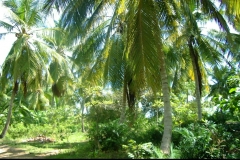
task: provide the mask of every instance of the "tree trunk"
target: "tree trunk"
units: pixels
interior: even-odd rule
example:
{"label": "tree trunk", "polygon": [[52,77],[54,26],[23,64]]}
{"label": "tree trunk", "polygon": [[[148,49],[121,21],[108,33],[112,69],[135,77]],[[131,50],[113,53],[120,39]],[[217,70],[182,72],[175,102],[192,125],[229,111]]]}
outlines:
{"label": "tree trunk", "polygon": [[84,106],[85,102],[84,98],[81,102],[81,118],[82,130],[83,134],[85,132],[84,121],[84,107],[85,105]]}
{"label": "tree trunk", "polygon": [[168,80],[165,65],[165,61],[163,52],[160,50],[159,49],[160,55],[160,70],[162,86],[163,97],[164,107],[164,130],[162,139],[160,148],[164,154],[170,154],[171,141],[172,135],[172,109],[170,103],[170,97]]}
{"label": "tree trunk", "polygon": [[130,121],[129,126],[132,127],[135,121],[135,92],[131,87],[132,80],[130,80],[130,81],[127,85],[127,95],[126,93],[127,97],[128,104],[129,110],[129,119]]}
{"label": "tree trunk", "polygon": [[56,107],[56,100],[54,95],[52,95],[51,102],[51,107]]}
{"label": "tree trunk", "polygon": [[0,136],[0,138],[4,138],[9,127],[11,119],[13,104],[13,100],[14,102],[15,96],[16,95],[18,88],[17,90],[18,86],[18,83],[15,83],[14,89],[13,89],[10,102],[9,105],[8,113],[7,115],[7,119],[4,127]]}
{"label": "tree trunk", "polygon": [[120,123],[124,123],[125,121],[126,116],[125,118],[126,110],[126,102],[127,88],[127,84],[124,76],[123,94],[122,101],[122,105],[121,103],[122,107],[121,110]]}
{"label": "tree trunk", "polygon": [[189,40],[189,50],[192,62],[194,72],[195,86],[196,100],[198,112],[198,120],[201,121],[202,117],[201,99],[201,75],[200,70],[198,64],[198,58],[194,51],[192,44],[193,42],[193,36],[191,36]]}

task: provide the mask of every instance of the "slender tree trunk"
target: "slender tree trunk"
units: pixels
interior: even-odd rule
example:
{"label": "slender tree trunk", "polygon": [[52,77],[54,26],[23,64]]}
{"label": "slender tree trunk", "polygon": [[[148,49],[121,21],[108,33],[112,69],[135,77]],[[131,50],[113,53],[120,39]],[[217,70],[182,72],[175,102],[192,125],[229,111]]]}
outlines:
{"label": "slender tree trunk", "polygon": [[53,95],[51,99],[51,105],[52,107],[56,107],[55,96]]}
{"label": "slender tree trunk", "polygon": [[127,88],[127,84],[124,76],[123,94],[122,102],[121,106],[122,104],[121,110],[120,123],[124,123],[125,122],[125,118],[127,117],[125,117],[126,111],[126,102]]}
{"label": "slender tree trunk", "polygon": [[167,74],[165,66],[165,62],[164,53],[160,50],[159,49],[160,57],[160,68],[162,87],[163,96],[164,108],[164,130],[162,139],[160,148],[164,154],[170,154],[171,141],[172,135],[172,109],[170,103],[170,97],[169,86],[168,81]]}
{"label": "slender tree trunk", "polygon": [[[160,147],[161,151],[165,154],[170,154],[171,143],[172,137],[172,110],[170,102],[170,87],[168,82],[168,78],[165,65],[165,60],[164,53],[162,50],[162,41],[160,37],[159,36],[161,32],[161,31],[158,25],[157,25],[152,26],[156,28],[153,29],[157,32],[156,33],[154,36],[155,39],[154,40],[156,44],[157,53],[159,54],[160,71],[161,79],[161,84],[163,96],[164,108],[164,113],[163,122],[164,127],[163,134]],[[153,7],[154,12],[157,13],[158,13],[157,7],[155,7],[153,6],[156,6],[155,1],[148,1],[146,1],[150,3],[151,2]],[[153,20],[156,23],[154,24],[159,24],[159,20],[158,18],[156,13],[154,17]]]}
{"label": "slender tree trunk", "polygon": [[[9,127],[11,119],[13,105],[13,101],[14,101],[17,90],[18,89],[13,89],[10,102],[9,105],[8,114],[7,115],[7,119],[4,127],[0,136],[0,138],[4,138]],[[14,88],[17,88],[16,84],[17,85],[18,85],[16,82]]]}
{"label": "slender tree trunk", "polygon": [[135,108],[135,92],[131,87],[131,85],[130,87],[132,81],[129,81],[131,82],[127,84],[127,96],[129,111],[129,117],[130,115],[129,119],[130,121],[129,126],[132,127],[135,122],[135,111],[136,113]]}
{"label": "slender tree trunk", "polygon": [[84,98],[81,102],[81,118],[82,130],[83,134],[85,132],[84,121],[84,110],[85,106],[84,108],[85,104],[84,106],[85,102]]}
{"label": "slender tree trunk", "polygon": [[193,45],[192,47],[193,36],[191,36],[189,40],[189,49],[192,62],[194,72],[195,86],[196,100],[198,112],[198,120],[201,121],[202,117],[201,99],[201,90],[200,86],[201,84],[200,82],[201,78],[200,80],[201,75],[199,67],[197,66],[198,62],[198,60],[197,56],[194,52]]}

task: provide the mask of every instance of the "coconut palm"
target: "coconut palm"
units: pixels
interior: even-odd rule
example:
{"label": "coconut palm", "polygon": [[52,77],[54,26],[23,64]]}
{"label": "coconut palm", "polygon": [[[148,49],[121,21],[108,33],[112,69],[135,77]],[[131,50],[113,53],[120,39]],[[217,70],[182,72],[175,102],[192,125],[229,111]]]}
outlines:
{"label": "coconut palm", "polygon": [[[67,37],[67,33],[62,30],[59,23],[55,21],[55,25],[54,26],[55,30],[51,32],[47,31],[42,33],[40,36],[41,36],[43,40],[47,45],[48,46],[59,54],[59,59],[52,58],[50,62],[49,63],[49,72],[51,76],[51,80],[53,84],[51,86],[52,91],[53,95],[52,100],[52,105],[54,100],[57,97],[61,97],[61,100],[62,104],[60,105],[64,105],[64,101],[71,97],[73,93],[74,87],[73,74],[71,70],[70,69],[73,63],[69,54],[71,54],[72,47],[73,45],[69,43],[68,39],[65,37]],[[48,89],[50,88],[46,88],[46,92]]]}
{"label": "coconut palm", "polygon": [[[128,0],[102,1],[95,1],[91,0],[83,1],[52,1],[46,0],[46,10],[50,11],[53,5],[63,10],[62,21],[62,25],[65,29],[74,33],[72,39],[82,40],[81,43],[86,45],[80,45],[77,55],[75,59],[78,60],[84,59],[86,61],[90,62],[91,76],[95,76],[94,80],[100,80],[105,75],[110,81],[120,85],[115,86],[124,86],[124,92],[128,93],[127,97],[129,106],[133,106],[136,98],[142,89],[147,86],[151,88],[155,91],[162,89],[164,105],[164,132],[161,147],[165,154],[170,152],[172,122],[169,89],[165,61],[163,38],[171,35],[179,32],[174,32],[178,25],[175,18],[179,18],[179,8],[186,9],[188,4],[203,6],[203,13],[210,15],[215,20],[220,24],[221,28],[227,32],[229,31],[224,19],[210,0],[200,1],[169,1],[154,1],[150,0],[132,1]],[[194,37],[189,34],[188,41],[189,47],[192,54],[193,63],[195,70],[196,80],[200,81],[199,77],[200,73],[198,63],[195,63],[199,60],[193,57],[196,55],[192,52],[193,48]],[[119,52],[125,56],[122,59],[124,63],[116,63],[113,65],[109,65],[114,61],[114,57],[119,56]],[[186,16],[185,20],[191,21],[190,25],[195,25],[192,21],[192,14],[187,9],[182,15]],[[113,12],[107,20],[105,18],[107,8],[111,8]],[[118,30],[121,34],[117,37],[116,35],[112,36],[118,21]],[[116,44],[120,45],[121,39],[123,42],[123,53],[121,47],[113,48]],[[111,73],[114,71],[119,72],[119,75]],[[197,82],[198,88],[201,82]],[[120,68],[121,64],[125,69]],[[103,74],[104,67],[106,72]],[[117,83],[119,81],[122,83]]]}
{"label": "coconut palm", "polygon": [[2,72],[1,83],[3,91],[8,83],[10,83],[12,87],[12,94],[11,99],[9,103],[7,119],[5,126],[1,134],[2,139],[5,135],[9,127],[12,111],[13,103],[16,95],[18,91],[22,91],[26,97],[27,92],[36,92],[40,91],[45,84],[50,82],[48,68],[47,69],[48,63],[54,60],[60,61],[64,61],[64,58],[60,56],[57,52],[50,48],[38,38],[36,34],[44,30],[44,19],[41,17],[47,17],[42,15],[41,9],[41,5],[39,1],[31,0],[25,0],[19,1],[15,0],[7,1],[9,0],[3,2],[3,5],[8,9],[7,18],[8,22],[0,21],[0,27],[4,27],[7,31],[6,33],[0,33],[1,37],[7,34],[15,34],[16,40],[13,45],[8,54],[2,66]]}
{"label": "coconut palm", "polygon": [[[185,16],[181,19],[182,26],[180,27],[181,33],[179,37],[177,38],[175,43],[178,47],[180,52],[177,51],[177,49],[174,51],[181,55],[176,62],[177,66],[176,67],[180,69],[185,67],[188,72],[187,78],[195,80],[195,89],[196,99],[198,111],[198,120],[202,120],[202,109],[201,104],[202,90],[202,86],[208,86],[207,84],[206,73],[205,68],[209,67],[205,64],[212,65],[218,65],[223,57],[223,52],[215,48],[217,47],[216,43],[213,43],[211,38],[207,37],[208,36],[202,34],[199,26],[198,21],[204,22],[204,16],[206,16],[215,19],[219,25],[226,33],[227,40],[231,41],[231,38],[228,26],[225,20],[216,8],[215,4],[210,1],[205,1],[201,2],[201,8],[196,5],[196,2],[192,1],[181,1],[181,11]],[[178,78],[180,73],[183,78],[182,70],[176,71]],[[190,54],[184,54],[188,52]],[[190,63],[193,66],[189,66]],[[174,83],[175,88],[176,83]],[[188,48],[188,51],[185,49]]]}
{"label": "coconut palm", "polygon": [[[160,37],[161,33],[158,26],[158,8],[160,6],[153,1],[127,1],[127,4],[122,1],[117,1],[111,4],[113,7],[113,14],[109,20],[110,21],[104,21],[108,24],[99,23],[105,27],[109,27],[105,30],[101,29],[102,33],[97,35],[94,41],[89,41],[88,45],[83,47],[91,46],[89,48],[90,52],[85,52],[89,54],[84,58],[92,56],[97,57],[93,65],[91,75],[101,75],[103,67],[109,55],[110,39],[111,34],[114,29],[113,27],[121,13],[124,17],[122,22],[126,23],[126,30],[120,30],[123,34],[124,49],[124,54],[128,58],[126,59],[128,67],[125,68],[126,73],[122,72],[121,77],[125,79],[124,81],[127,86],[125,91],[128,92],[128,98],[129,106],[134,106],[135,100],[139,90],[143,89],[146,85],[150,85],[152,89],[157,90],[162,88],[159,87],[163,86],[163,95],[165,106],[165,132],[163,138],[163,142],[162,149],[168,151],[170,150],[171,132],[172,123],[171,118],[171,109],[169,97],[169,89],[164,62],[164,54],[161,48],[162,46]],[[73,6],[71,1],[63,12],[62,20],[65,22],[63,26],[69,29],[75,26],[82,26],[86,31],[90,30],[93,35],[100,27],[96,25],[101,14],[100,15],[107,3],[104,1],[100,1],[93,5],[95,9],[89,19],[84,19],[87,12],[83,13],[86,1],[79,1]],[[168,15],[169,12],[163,9],[162,13]],[[78,32],[83,37],[81,30]],[[81,21],[76,21],[76,19],[83,20]],[[90,0],[88,6],[91,6]],[[162,86],[161,83],[160,78],[162,78]],[[116,51],[114,56],[117,56]],[[109,76],[111,74],[104,74]],[[84,3],[81,6],[80,3]],[[123,24],[119,23],[117,24],[121,25]],[[79,55],[83,55],[84,52]],[[108,61],[112,59],[110,57]],[[110,73],[109,71],[104,73]],[[126,70],[128,68],[129,71]]]}

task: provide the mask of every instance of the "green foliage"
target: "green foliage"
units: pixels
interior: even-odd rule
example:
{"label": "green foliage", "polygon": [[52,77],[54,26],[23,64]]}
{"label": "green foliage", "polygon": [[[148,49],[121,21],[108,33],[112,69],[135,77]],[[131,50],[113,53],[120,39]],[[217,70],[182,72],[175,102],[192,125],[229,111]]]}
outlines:
{"label": "green foliage", "polygon": [[231,158],[235,157],[233,158],[239,157],[238,151],[239,145],[238,140],[239,142],[239,136],[237,136],[227,131],[225,127],[221,125],[217,125],[211,122],[207,122],[203,123],[194,123],[189,125],[185,128],[177,128],[173,131],[181,134],[181,136],[180,141],[177,147],[181,152],[181,158],[197,158],[195,159],[202,158],[227,158],[225,157]]}
{"label": "green foliage", "polygon": [[208,128],[202,127],[198,124],[191,124],[187,127],[189,128],[181,128],[177,131],[182,134],[182,138],[179,145],[179,150],[181,150],[181,158],[212,158],[211,155],[207,154],[207,151],[211,145],[211,132]]}
{"label": "green foliage", "polygon": [[90,107],[90,111],[86,118],[89,122],[98,123],[106,123],[110,121],[114,120],[120,117],[120,113],[114,108],[108,106],[104,107],[106,106],[102,106],[96,105],[98,106],[94,106]]}
{"label": "green foliage", "polygon": [[22,122],[15,124],[11,126],[8,132],[10,138],[11,137],[13,139],[18,138],[24,135],[26,135],[27,131],[28,133],[28,128],[26,128]]}
{"label": "green foliage", "polygon": [[153,124],[149,124],[149,126],[145,133],[144,134],[144,141],[147,142],[152,142],[153,144],[154,145],[158,145],[156,146],[160,145],[162,139],[163,131],[163,125],[159,124],[158,122],[157,124],[155,123]]}
{"label": "green foliage", "polygon": [[171,144],[171,153],[170,155],[166,155],[163,153],[162,152],[159,147],[157,147],[150,142],[143,143],[137,144],[135,140],[130,139],[127,145],[123,145],[123,149],[127,152],[129,158],[134,159],[157,159],[174,158],[179,158],[180,153],[179,152],[178,150],[174,150]]}
{"label": "green foliage", "polygon": [[209,116],[208,115],[208,119],[216,122],[217,123],[225,123],[225,122],[230,120],[233,121],[239,121],[240,115],[239,108],[240,110],[240,100],[239,102],[240,96],[240,77],[236,75],[234,76],[230,76],[227,78],[227,82],[224,82],[227,84],[229,92],[227,96],[220,94],[216,96],[212,99],[215,104],[216,104],[217,110],[213,115]]}
{"label": "green foliage", "polygon": [[23,137],[34,137],[40,135],[49,136],[53,138],[63,140],[67,139],[70,134],[73,133],[77,132],[81,130],[81,127],[78,116],[74,114],[74,110],[69,107],[70,106],[66,106],[62,107],[49,109],[45,111],[35,111],[29,110],[28,114],[24,115],[21,114],[21,112],[16,113],[21,109],[21,107],[17,107],[20,109],[15,110],[14,114],[13,112],[12,122],[11,126],[9,128],[9,136],[14,139],[16,138]]}
{"label": "green foliage", "polygon": [[[235,130],[235,127],[232,126],[239,126],[239,123],[227,122],[229,123],[217,124],[216,127],[217,131],[215,133],[212,137],[213,139],[213,149],[215,146],[215,148],[219,148],[218,154],[219,152],[219,157],[234,158],[238,158],[240,157],[239,150],[240,147],[239,142],[240,137],[239,134],[239,130]],[[215,153],[217,150],[215,149]]]}
{"label": "green foliage", "polygon": [[151,122],[148,121],[150,120],[146,118],[143,116],[145,115],[140,112],[136,112],[137,115],[134,123],[133,126],[128,129],[128,135],[129,139],[133,139],[134,140],[138,143],[149,142],[149,138],[150,138],[146,133],[146,131],[150,128],[147,128],[151,126]]}
{"label": "green foliage", "polygon": [[125,149],[128,154],[128,157],[132,159],[139,159],[150,158],[154,153],[154,147],[152,143],[150,141],[149,143],[137,144],[136,141],[132,140],[129,140],[127,145],[123,145],[123,149]]}
{"label": "green foliage", "polygon": [[88,134],[89,137],[93,144],[94,145],[98,147],[97,149],[100,149],[104,151],[111,150],[117,151],[121,149],[122,144],[124,144],[127,140],[128,127],[126,125],[122,124],[120,124],[118,120],[114,120],[107,123],[101,123],[89,129]]}
{"label": "green foliage", "polygon": [[191,123],[192,123],[197,120],[196,108],[196,104],[195,101],[186,102],[186,100],[188,97],[182,93],[178,95],[178,96],[173,93],[171,95],[171,103],[173,110],[173,118],[174,126],[178,126],[184,127]]}

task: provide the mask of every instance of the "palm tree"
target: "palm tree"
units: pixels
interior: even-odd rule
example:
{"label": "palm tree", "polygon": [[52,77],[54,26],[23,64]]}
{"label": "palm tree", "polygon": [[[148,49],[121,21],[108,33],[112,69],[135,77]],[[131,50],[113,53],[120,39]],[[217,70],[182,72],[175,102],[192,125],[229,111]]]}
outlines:
{"label": "palm tree", "polygon": [[[215,65],[219,64],[222,58],[222,52],[219,52],[208,37],[202,34],[197,22],[199,21],[204,22],[203,16],[206,15],[211,17],[215,19],[223,30],[225,30],[227,34],[227,38],[230,42],[230,35],[229,31],[228,26],[222,15],[217,10],[215,5],[209,0],[201,2],[201,8],[198,8],[195,1],[181,1],[181,12],[185,15],[182,19],[181,22],[183,26],[180,28],[182,33],[176,40],[175,44],[179,49],[180,57],[176,64],[184,66],[175,66],[180,69],[183,67],[188,68],[187,71],[191,71],[187,76],[195,81],[195,89],[196,99],[198,111],[198,120],[202,120],[202,108],[201,106],[202,88],[203,85],[207,86],[206,77],[206,73],[205,68],[207,68],[206,64],[211,65]],[[183,54],[180,52],[188,52],[190,55]],[[181,70],[177,71],[176,69],[177,76],[179,71],[182,72]],[[187,65],[192,63],[192,67]],[[182,47],[188,48],[188,51]],[[192,72],[194,77],[190,76]],[[189,63],[185,62],[192,61]],[[174,87],[176,84],[174,82]]]}
{"label": "palm tree", "polygon": [[[190,2],[194,5],[199,4],[203,6],[203,12],[209,15],[217,21],[221,28],[229,32],[225,22],[210,0],[200,1],[180,1],[180,4],[176,1],[154,1],[150,0],[132,1],[128,0],[126,1],[120,0],[105,2],[107,1],[95,1],[91,0],[85,1],[54,1],[46,0],[46,8],[49,12],[54,4],[57,9],[63,9],[62,22],[62,26],[67,30],[73,33],[72,39],[81,39],[84,45],[79,45],[79,51],[76,55],[76,60],[84,59],[86,61],[90,62],[91,74],[97,76],[93,80],[98,80],[104,76],[102,70],[106,67],[105,74],[111,82],[117,83],[116,74],[111,74],[111,71],[120,71],[118,77],[122,83],[118,86],[123,86],[124,92],[129,94],[122,97],[128,97],[129,107],[134,106],[134,102],[141,90],[146,86],[150,87],[156,92],[162,88],[164,105],[164,131],[161,148],[165,153],[170,153],[171,136],[172,128],[172,121],[169,89],[165,61],[163,38],[173,33],[178,25],[175,18],[179,18],[179,8],[185,9]],[[124,45],[123,54],[124,69],[117,67],[118,63],[114,65],[109,65],[114,58],[110,58],[119,56],[119,51],[123,49],[115,50],[111,48],[120,42],[116,43],[116,39],[122,40]],[[193,64],[195,67],[195,75],[200,75],[199,67],[196,58],[194,59],[195,54],[192,51],[194,37],[191,34],[188,38],[189,46],[192,56]],[[112,32],[115,31],[114,26],[120,16],[121,23],[119,23],[121,35],[113,40]],[[112,8],[113,13],[108,20],[104,19],[106,8]],[[189,18],[192,25],[192,13],[185,11],[183,15]],[[201,82],[198,76],[194,76],[197,81],[195,86],[199,87]],[[200,93],[200,88],[198,88],[198,96]],[[116,53],[113,56],[112,52]],[[112,42],[110,38],[112,35]]]}
{"label": "palm tree", "polygon": [[[48,46],[52,49],[58,53],[58,58],[51,58],[51,60],[49,63],[49,71],[51,78],[52,83],[53,83],[51,87],[53,95],[52,100],[52,104],[54,100],[54,97],[61,97],[61,102],[65,103],[64,102],[64,99],[68,97],[73,94],[74,87],[73,74],[71,70],[70,71],[71,66],[73,63],[69,54],[71,54],[73,45],[69,42],[67,38],[66,38],[68,33],[64,32],[59,23],[55,21],[54,29],[56,29],[54,31],[50,32],[48,30],[39,35],[47,45]],[[50,88],[46,88],[47,91]]]}
{"label": "palm tree", "polygon": [[[11,117],[14,98],[17,93],[19,89],[19,84],[22,84],[25,95],[29,86],[33,88],[38,88],[40,83],[42,79],[42,73],[39,71],[42,71],[44,66],[39,65],[39,60],[41,63],[42,59],[36,54],[31,54],[32,52],[36,52],[31,45],[30,39],[31,33],[28,29],[39,22],[41,16],[37,12],[38,8],[37,4],[32,7],[28,6],[30,4],[28,0],[20,3],[15,1],[4,1],[3,5],[9,8],[9,12],[11,16],[9,19],[11,23],[0,21],[0,26],[6,28],[9,32],[7,33],[14,33],[18,39],[14,43],[6,59],[3,64],[2,69],[2,75],[1,80],[3,89],[4,89],[7,81],[11,80],[13,84],[12,89],[12,94],[10,102],[9,107],[6,124],[0,136],[2,139],[5,135],[9,126]],[[16,28],[18,32],[13,32],[11,31]],[[27,14],[29,16],[23,16]]]}
{"label": "palm tree", "polygon": [[0,26],[5,28],[9,32],[5,33],[0,33],[1,37],[7,34],[15,34],[16,39],[2,66],[2,72],[1,83],[3,92],[8,82],[12,84],[12,95],[9,104],[7,119],[5,126],[1,134],[2,139],[5,135],[9,126],[12,112],[13,104],[15,96],[19,90],[23,90],[24,95],[26,96],[28,92],[35,92],[41,89],[45,84],[49,82],[49,74],[47,66],[51,60],[55,60],[62,61],[63,59],[58,53],[51,49],[38,38],[37,39],[36,33],[44,30],[44,19],[42,19],[43,15],[41,13],[41,6],[39,1],[31,0],[24,0],[20,1],[14,0],[9,1],[4,1],[3,4],[8,10],[8,22],[0,21]]}
{"label": "palm tree", "polygon": [[[120,0],[112,3],[113,9],[113,14],[105,26],[101,28],[107,27],[106,30],[101,29],[103,34],[98,34],[97,38],[93,39],[88,45],[83,47],[92,46],[88,49],[92,52],[86,52],[89,58],[95,52],[95,57],[98,56],[92,68],[92,73],[102,73],[98,70],[105,67],[103,67],[107,59],[109,63],[112,59],[110,55],[109,49],[112,43],[109,38],[114,30],[113,25],[118,17],[123,17],[121,19],[123,23],[118,23],[121,27],[119,31],[122,32],[122,37],[124,45],[124,57],[126,57],[126,64],[125,69],[121,72],[119,77],[123,80],[121,85],[124,86],[124,94],[129,103],[130,108],[133,108],[135,102],[136,96],[140,95],[139,91],[148,85],[156,92],[162,88],[163,92],[163,100],[165,105],[164,110],[164,122],[165,128],[161,148],[165,153],[169,153],[170,149],[172,124],[169,90],[167,75],[164,62],[165,62],[164,53],[162,50],[161,33],[159,26],[159,19],[162,19],[161,25],[166,20],[164,27],[170,31],[174,29],[176,25],[174,14],[175,10],[169,10],[170,7],[176,9],[176,3],[167,3],[158,1],[158,3],[151,1],[129,1],[125,2]],[[101,0],[94,5],[92,5],[91,1],[79,1],[73,5],[73,2],[67,1],[68,5],[63,12],[63,19],[65,29],[72,29],[75,25],[75,30],[81,26],[88,31],[91,26],[95,29],[85,33],[94,33],[99,27],[94,26],[99,18],[106,2]],[[88,12],[83,12],[87,9],[89,11],[89,8],[85,7],[86,3],[88,3],[88,7],[92,6],[96,7],[92,14],[88,19],[84,19]],[[105,75],[112,76],[110,70],[115,67],[111,66],[106,69]],[[60,4],[55,1],[48,1],[49,6],[53,5],[60,6]],[[81,36],[84,36],[85,34],[82,35],[82,30],[78,31]],[[116,53],[120,51],[119,50],[115,52],[114,56],[120,56]],[[62,3],[62,7],[66,6],[66,3]],[[103,47],[98,48],[103,44]],[[91,49],[95,47],[95,50]],[[79,55],[83,55],[84,52]]]}

